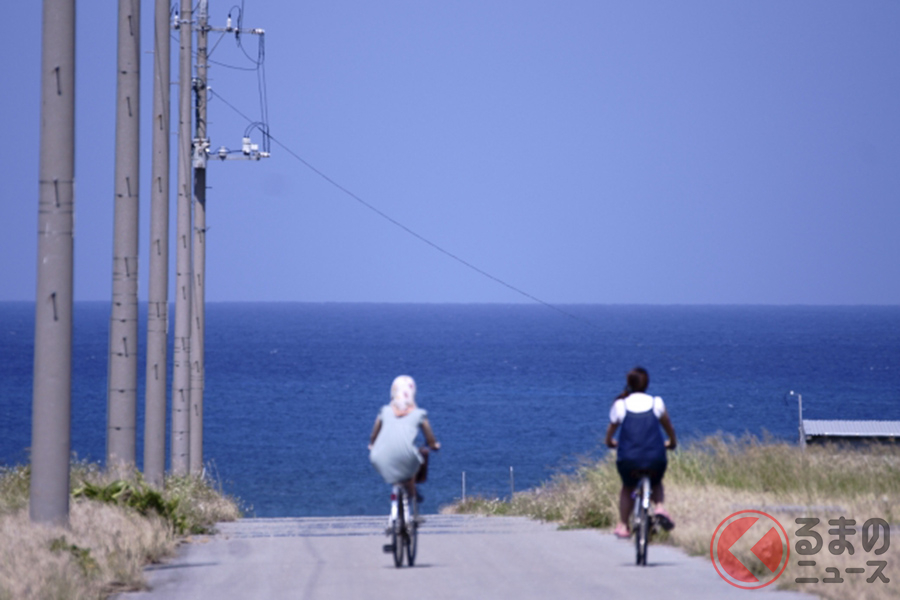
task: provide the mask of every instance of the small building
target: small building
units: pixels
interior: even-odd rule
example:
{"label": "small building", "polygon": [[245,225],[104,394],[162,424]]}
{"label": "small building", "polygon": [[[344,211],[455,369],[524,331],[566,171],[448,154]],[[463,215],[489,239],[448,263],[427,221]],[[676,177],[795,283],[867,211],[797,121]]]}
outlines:
{"label": "small building", "polygon": [[900,421],[876,420],[821,420],[801,419],[800,434],[801,447],[809,443],[842,442],[856,443],[877,442],[896,443],[900,442]]}

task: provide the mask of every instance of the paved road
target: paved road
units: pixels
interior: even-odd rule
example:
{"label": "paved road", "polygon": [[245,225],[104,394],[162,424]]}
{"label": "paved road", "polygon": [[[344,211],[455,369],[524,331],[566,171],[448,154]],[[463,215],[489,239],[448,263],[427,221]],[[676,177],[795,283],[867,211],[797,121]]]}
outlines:
{"label": "paved road", "polygon": [[168,564],[151,567],[147,573],[151,591],[119,595],[119,600],[167,600],[212,599],[221,600],[280,599],[350,600],[413,596],[430,600],[488,598],[575,600],[614,600],[638,597],[695,600],[747,600],[750,596],[764,600],[810,600],[811,596],[765,589],[750,592],[735,588],[719,578],[708,559],[690,558],[674,548],[651,545],[647,567],[634,567],[633,544],[615,539],[611,534],[590,530],[560,531],[554,526],[516,517],[493,517],[430,515],[420,531],[418,564],[412,568],[394,568],[391,556],[383,553],[385,517],[356,517],[284,519],[249,519],[219,525],[220,534],[184,545],[176,558]]}

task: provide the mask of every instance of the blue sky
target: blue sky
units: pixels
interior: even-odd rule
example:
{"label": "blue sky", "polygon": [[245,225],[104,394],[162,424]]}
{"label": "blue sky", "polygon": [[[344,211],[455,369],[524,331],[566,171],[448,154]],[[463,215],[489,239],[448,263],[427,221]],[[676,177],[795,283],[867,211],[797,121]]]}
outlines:
{"label": "blue sky", "polygon": [[[900,60],[900,3],[893,1],[592,2],[478,1],[444,2],[244,0],[246,26],[265,28],[268,107],[272,136],[336,182],[430,241],[508,283],[550,303],[897,304],[900,299]],[[274,145],[272,158],[258,163],[212,163],[208,172],[208,301],[528,302],[524,297],[434,250],[368,209]],[[108,301],[111,294],[116,35],[115,3],[78,3],[75,299]],[[4,142],[0,147],[0,300],[32,300],[35,291],[41,2],[15,2],[6,7],[2,62]],[[147,289],[153,1],[142,2],[143,38],[141,300]],[[210,84],[221,97],[255,119],[259,114],[256,73],[212,66]],[[247,122],[215,98],[209,107],[211,145],[237,147]],[[218,62],[249,67],[229,37],[212,54]],[[232,3],[210,1],[211,24],[222,26]]]}

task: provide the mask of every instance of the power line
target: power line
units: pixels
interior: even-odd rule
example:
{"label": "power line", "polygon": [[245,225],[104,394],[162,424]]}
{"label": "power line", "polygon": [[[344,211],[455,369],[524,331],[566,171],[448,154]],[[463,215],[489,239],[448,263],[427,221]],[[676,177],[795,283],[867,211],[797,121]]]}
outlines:
{"label": "power line", "polygon": [[[407,233],[441,253],[485,277],[501,285],[530,300],[553,310],[565,316],[594,327],[598,327],[595,323],[565,310],[519,288],[480,268],[430,240],[384,212],[368,202],[320,170],[299,155],[285,144],[273,136],[267,128],[263,134],[311,171],[342,192],[363,206]],[[209,90],[222,102],[247,121],[253,123],[251,119],[217,93]]]}

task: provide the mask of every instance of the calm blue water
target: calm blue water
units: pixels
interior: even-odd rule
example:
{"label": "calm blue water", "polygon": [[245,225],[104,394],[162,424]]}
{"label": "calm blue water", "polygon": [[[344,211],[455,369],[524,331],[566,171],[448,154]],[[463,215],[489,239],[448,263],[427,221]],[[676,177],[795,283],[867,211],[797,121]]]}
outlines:
{"label": "calm blue water", "polygon": [[[717,432],[770,434],[794,441],[797,429],[797,404],[784,398],[788,389],[802,392],[806,418],[900,418],[900,307],[733,307],[567,306],[590,325],[536,305],[255,304],[210,304],[207,310],[207,346],[205,455],[227,490],[243,499],[257,516],[293,516],[335,514],[380,514],[386,511],[389,491],[368,463],[366,445],[376,411],[386,402],[392,377],[405,372],[417,379],[419,405],[427,409],[443,449],[435,458],[430,479],[423,489],[429,511],[460,496],[461,471],[466,471],[468,494],[508,495],[510,466],[514,467],[516,489],[534,486],[558,470],[570,468],[583,456],[600,456],[610,402],[623,386],[625,372],[639,363],[651,372],[650,392],[663,397],[683,440]],[[106,303],[79,303],[75,312],[72,444],[79,457],[102,461],[104,455],[108,313]],[[30,438],[33,308],[30,303],[0,303],[0,465],[26,462]],[[138,387],[142,414],[143,380]]]}

